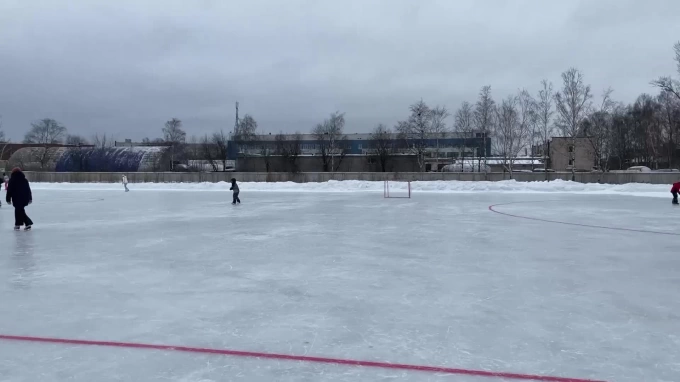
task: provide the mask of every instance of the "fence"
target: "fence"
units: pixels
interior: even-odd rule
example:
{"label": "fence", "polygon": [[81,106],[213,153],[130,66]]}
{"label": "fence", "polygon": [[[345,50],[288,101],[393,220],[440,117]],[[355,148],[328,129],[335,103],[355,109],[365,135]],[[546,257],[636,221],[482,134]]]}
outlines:
{"label": "fence", "polygon": [[[498,181],[510,179],[509,173],[424,173],[404,172],[400,173],[356,172],[338,172],[334,173],[320,172],[293,173],[233,172],[198,173],[156,172],[132,172],[126,174],[131,183],[171,183],[228,182],[231,178],[235,178],[242,182],[325,182],[330,180],[397,181],[426,181],[445,180],[468,181]],[[680,173],[576,173],[576,182],[593,183],[597,182],[614,184],[635,183],[670,184],[680,180]],[[121,174],[117,173],[89,172],[25,172],[32,182],[63,183],[115,183],[121,181]],[[514,173],[513,178],[518,181],[546,181],[546,173]],[[547,173],[547,180],[571,180],[571,173],[563,172]]]}

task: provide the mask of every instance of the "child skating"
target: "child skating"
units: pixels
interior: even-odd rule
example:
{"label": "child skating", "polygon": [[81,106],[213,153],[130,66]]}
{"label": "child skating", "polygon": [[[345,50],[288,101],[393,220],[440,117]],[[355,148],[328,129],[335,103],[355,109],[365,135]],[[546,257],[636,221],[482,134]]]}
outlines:
{"label": "child skating", "polygon": [[231,186],[230,190],[234,191],[233,192],[233,200],[232,205],[239,204],[240,204],[239,193],[239,188],[236,182],[236,180],[237,179],[233,178],[231,180]]}
{"label": "child skating", "polygon": [[25,226],[25,230],[27,231],[31,230],[33,223],[31,219],[26,214],[25,207],[32,203],[32,193],[29,183],[24,174],[19,168],[14,168],[11,173],[11,175],[7,189],[6,202],[13,205],[15,209],[15,225],[14,230],[19,231],[21,226]]}
{"label": "child skating", "polygon": [[129,192],[129,190],[127,186],[128,182],[128,180],[126,175],[122,175],[122,184],[124,185],[125,191],[125,192]]}
{"label": "child skating", "polygon": [[678,194],[680,191],[680,182],[675,182],[677,183],[673,183],[672,187],[670,192],[671,192],[673,196],[672,203],[673,205],[677,205],[679,204],[678,199]]}

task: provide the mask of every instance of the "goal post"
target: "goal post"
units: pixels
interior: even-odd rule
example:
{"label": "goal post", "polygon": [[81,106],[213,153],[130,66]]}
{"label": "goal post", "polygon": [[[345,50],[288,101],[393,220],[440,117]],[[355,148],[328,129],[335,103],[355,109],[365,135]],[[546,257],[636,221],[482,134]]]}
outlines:
{"label": "goal post", "polygon": [[411,198],[411,182],[409,181],[398,182],[385,180],[384,183],[384,198]]}

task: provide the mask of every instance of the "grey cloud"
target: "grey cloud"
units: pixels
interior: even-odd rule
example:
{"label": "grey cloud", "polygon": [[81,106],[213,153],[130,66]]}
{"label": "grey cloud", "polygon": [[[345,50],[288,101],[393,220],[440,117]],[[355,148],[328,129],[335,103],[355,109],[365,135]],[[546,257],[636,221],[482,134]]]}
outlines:
{"label": "grey cloud", "polygon": [[643,3],[631,0],[567,1],[400,1],[218,1],[156,1],[78,2],[5,0],[0,3],[0,114],[9,137],[19,140],[31,121],[48,116],[63,122],[72,132],[86,135],[107,131],[122,137],[158,136],[165,119],[181,117],[189,134],[202,134],[234,125],[233,103],[240,100],[242,113],[253,113],[264,132],[306,130],[335,110],[346,111],[348,132],[367,131],[380,122],[391,125],[406,115],[408,105],[419,98],[454,109],[464,100],[473,101],[481,85],[490,84],[497,99],[524,87],[534,92],[544,77],[558,84],[560,73],[572,65],[581,68],[596,92],[612,85],[616,99],[629,102],[642,92],[655,92],[647,83],[656,76],[673,73],[672,44],[680,38],[680,25],[673,16],[680,14],[680,2],[659,0]]}

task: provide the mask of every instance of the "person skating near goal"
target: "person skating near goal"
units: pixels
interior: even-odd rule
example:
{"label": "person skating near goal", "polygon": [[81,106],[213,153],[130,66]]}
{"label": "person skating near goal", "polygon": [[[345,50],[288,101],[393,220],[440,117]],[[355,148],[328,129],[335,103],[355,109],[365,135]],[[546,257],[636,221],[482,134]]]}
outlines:
{"label": "person skating near goal", "polygon": [[673,183],[670,193],[671,192],[673,196],[672,204],[674,205],[678,205],[679,204],[678,199],[678,193],[680,193],[680,182],[675,182],[677,183]]}
{"label": "person skating near goal", "polygon": [[236,182],[236,180],[237,179],[233,178],[231,180],[231,186],[230,190],[234,191],[233,192],[233,200],[232,204],[234,205],[238,203],[239,204],[240,204],[239,193],[239,188]]}
{"label": "person skating near goal", "polygon": [[6,200],[7,204],[12,204],[15,209],[15,225],[14,230],[20,230],[21,226],[25,225],[25,230],[28,231],[32,229],[33,221],[26,215],[25,208],[32,203],[32,193],[29,183],[24,174],[19,168],[14,168],[12,171],[7,190]]}

